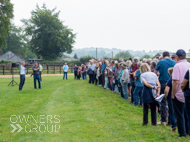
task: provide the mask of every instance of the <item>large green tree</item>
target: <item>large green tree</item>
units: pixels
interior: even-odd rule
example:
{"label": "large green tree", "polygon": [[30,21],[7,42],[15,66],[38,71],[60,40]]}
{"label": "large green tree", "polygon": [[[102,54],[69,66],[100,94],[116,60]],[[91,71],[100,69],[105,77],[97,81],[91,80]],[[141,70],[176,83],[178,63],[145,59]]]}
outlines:
{"label": "large green tree", "polygon": [[63,52],[70,53],[72,52],[73,45],[75,41],[75,37],[76,35],[72,33],[72,30],[68,28],[69,27],[63,25],[63,22],[59,20],[59,12],[55,12],[56,9],[51,10],[47,9],[45,3],[41,8],[37,5],[35,11],[34,9],[31,13],[31,18],[27,20],[26,19],[22,20],[24,23],[26,27],[25,26],[26,35],[28,35],[31,40],[29,41],[30,49],[39,57],[41,57],[46,60],[55,60],[56,58],[61,56]]}
{"label": "large green tree", "polygon": [[0,0],[0,47],[3,46],[5,47],[6,45],[6,35],[8,34],[10,27],[10,21],[12,17],[13,19],[13,4],[9,1],[11,0]]}

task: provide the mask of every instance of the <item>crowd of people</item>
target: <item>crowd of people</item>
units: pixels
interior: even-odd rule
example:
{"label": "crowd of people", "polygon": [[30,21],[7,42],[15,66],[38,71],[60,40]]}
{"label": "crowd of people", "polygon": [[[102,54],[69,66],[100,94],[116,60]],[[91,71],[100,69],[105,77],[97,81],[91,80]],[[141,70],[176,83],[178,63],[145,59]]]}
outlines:
{"label": "crowd of people", "polygon": [[157,125],[157,113],[160,113],[160,121],[163,126],[171,126],[173,132],[176,132],[178,129],[179,137],[186,137],[186,135],[190,135],[190,109],[188,109],[190,106],[190,75],[189,77],[190,69],[190,63],[186,59],[186,53],[183,49],[179,49],[176,54],[170,55],[170,52],[164,51],[161,57],[156,57],[153,59],[143,59],[141,62],[138,57],[130,58],[125,62],[121,57],[118,62],[111,59],[109,60],[105,58],[97,60],[91,59],[88,64],[82,65],[82,68],[75,65],[74,73],[76,79],[80,79],[81,73],[83,78],[83,79],[87,79],[87,74],[89,77],[89,83],[98,85],[105,89],[109,89],[112,93],[115,92],[120,94],[123,99],[130,99],[130,103],[134,104],[135,106],[140,105],[143,107],[143,125],[148,125],[148,112],[150,108],[151,114],[151,123],[153,126]]}

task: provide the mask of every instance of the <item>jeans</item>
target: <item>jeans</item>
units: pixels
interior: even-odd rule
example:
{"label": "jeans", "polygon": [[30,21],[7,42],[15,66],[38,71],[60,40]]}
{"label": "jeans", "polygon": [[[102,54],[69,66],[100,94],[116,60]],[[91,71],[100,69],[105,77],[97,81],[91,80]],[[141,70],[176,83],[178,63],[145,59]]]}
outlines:
{"label": "jeans", "polygon": [[25,75],[20,75],[20,79],[19,90],[22,90],[23,87],[25,82]]}
{"label": "jeans", "polygon": [[172,128],[175,128],[176,126],[176,119],[174,115],[174,109],[173,111],[172,101],[170,97],[169,99],[167,99],[169,111],[169,116],[170,122],[172,126]]}
{"label": "jeans", "polygon": [[85,80],[85,74],[86,73],[82,74],[82,79]]}
{"label": "jeans", "polygon": [[102,72],[102,87],[106,86],[105,85],[105,74],[106,73]]}
{"label": "jeans", "polygon": [[67,79],[67,72],[64,72],[63,81],[66,75],[66,81]]}
{"label": "jeans", "polygon": [[[164,97],[161,102],[160,104],[161,106],[161,122],[166,122],[167,116],[167,112],[166,101],[165,97]],[[161,81],[160,82],[161,86],[161,90],[160,94],[164,94],[164,92],[166,85],[167,82]]]}
{"label": "jeans", "polygon": [[39,89],[41,89],[41,87],[40,76],[38,75],[34,75],[34,87],[36,90],[36,78],[38,81]]}
{"label": "jeans", "polygon": [[105,76],[105,83],[104,88],[106,89],[108,86],[108,78],[109,77]]}
{"label": "jeans", "polygon": [[143,87],[137,87],[136,85],[134,92],[133,93],[134,105],[137,106],[139,101],[137,100],[139,100],[138,97],[140,98],[140,105],[142,105],[142,93]]}
{"label": "jeans", "polygon": [[131,94],[131,103],[133,103],[134,102],[133,93],[135,89],[134,80],[134,78],[131,78],[131,87],[132,85]]}
{"label": "jeans", "polygon": [[150,106],[151,114],[151,119],[152,125],[156,125],[157,124],[157,120],[156,105],[158,104],[154,103],[148,103],[150,104],[146,103],[143,103],[143,123],[144,125],[148,124],[148,114],[149,108]]}
{"label": "jeans", "polygon": [[179,136],[186,136],[185,119],[184,116],[184,112],[185,108],[184,103],[183,103],[179,101],[175,98],[172,100],[173,104],[174,112],[177,120],[177,124]]}
{"label": "jeans", "polygon": [[123,84],[123,82],[121,82],[122,87],[122,91],[123,97],[124,99],[128,99],[127,85],[127,83]]}

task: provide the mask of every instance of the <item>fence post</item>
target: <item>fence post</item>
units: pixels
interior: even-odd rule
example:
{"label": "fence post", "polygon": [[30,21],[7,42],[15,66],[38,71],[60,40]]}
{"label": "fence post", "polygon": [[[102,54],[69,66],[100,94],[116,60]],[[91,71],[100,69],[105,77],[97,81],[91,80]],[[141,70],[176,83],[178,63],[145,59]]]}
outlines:
{"label": "fence post", "polygon": [[60,75],[61,73],[61,64],[60,66]]}
{"label": "fence post", "polygon": [[4,74],[4,64],[3,66],[3,76]]}
{"label": "fence post", "polygon": [[29,74],[28,71],[28,66],[27,69],[27,74]]}
{"label": "fence post", "polygon": [[54,75],[55,73],[55,64],[54,66]]}
{"label": "fence post", "polygon": [[47,74],[49,74],[49,69],[47,64]]}

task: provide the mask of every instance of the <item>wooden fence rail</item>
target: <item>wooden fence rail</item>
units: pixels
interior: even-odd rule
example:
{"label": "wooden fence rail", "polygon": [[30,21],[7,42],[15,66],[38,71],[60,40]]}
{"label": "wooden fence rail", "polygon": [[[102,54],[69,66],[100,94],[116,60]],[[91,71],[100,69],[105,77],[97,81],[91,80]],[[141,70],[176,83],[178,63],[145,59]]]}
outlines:
{"label": "wooden fence rail", "polygon": [[[63,73],[63,69],[62,67],[64,66],[60,65],[42,65],[43,67],[43,74],[59,74]],[[0,65],[0,75],[9,75],[13,73],[15,74],[19,74],[19,65],[16,66],[18,67],[14,67],[5,65]],[[34,66],[30,65],[25,65],[25,67],[27,71],[26,75],[27,74],[32,74],[33,72],[32,67]],[[69,66],[69,70],[68,71],[69,73],[73,73],[74,71],[74,66]]]}

